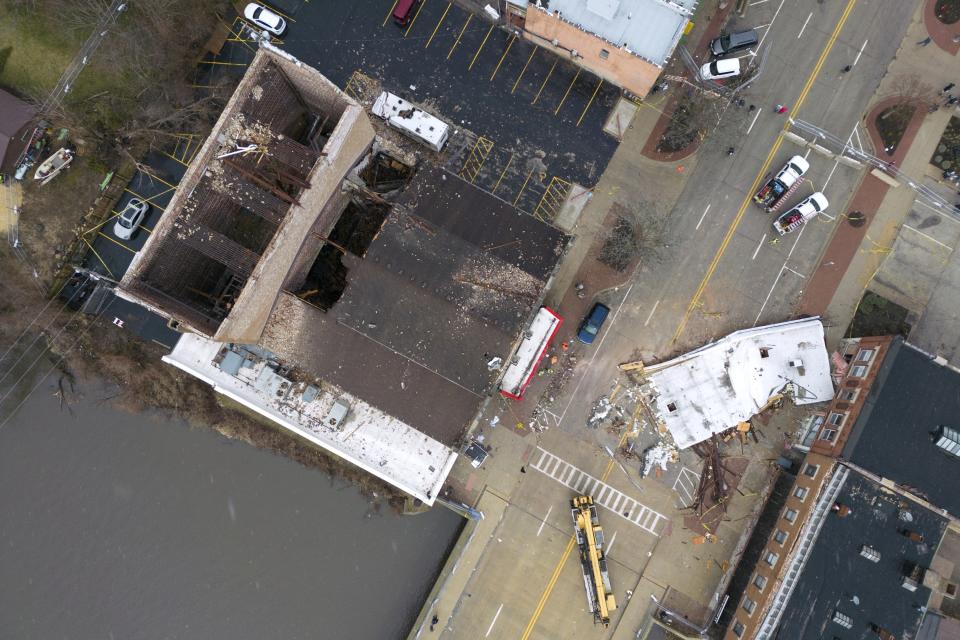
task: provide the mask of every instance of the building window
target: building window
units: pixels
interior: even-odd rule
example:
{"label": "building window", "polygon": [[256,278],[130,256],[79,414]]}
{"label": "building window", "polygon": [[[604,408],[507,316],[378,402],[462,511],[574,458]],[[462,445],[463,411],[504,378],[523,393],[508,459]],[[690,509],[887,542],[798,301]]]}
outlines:
{"label": "building window", "polygon": [[759,349],[761,358],[768,358],[769,356],[769,349],[767,348],[761,348]]}
{"label": "building window", "polygon": [[733,632],[736,637],[742,637],[745,630],[745,626],[740,622],[736,621],[733,627]]}
{"label": "building window", "polygon": [[856,378],[863,378],[867,371],[867,367],[862,365],[856,365],[851,368],[850,375]]}
{"label": "building window", "polygon": [[788,537],[788,533],[782,530],[778,529],[774,535],[774,539],[778,544],[783,545]]}
{"label": "building window", "polygon": [[837,435],[838,431],[836,429],[824,428],[819,437],[820,440],[832,442],[834,441]]}
{"label": "building window", "polygon": [[809,492],[809,489],[806,487],[799,486],[794,489],[793,495],[801,501],[805,500],[805,499]]}
{"label": "building window", "polygon": [[806,464],[803,471],[804,475],[805,475],[811,478],[815,478],[819,470],[819,466],[811,464]]}
{"label": "building window", "polygon": [[831,412],[829,416],[827,421],[832,425],[837,426],[841,426],[846,418],[846,413]]}
{"label": "building window", "polygon": [[773,552],[769,552],[765,555],[764,560],[769,566],[774,567],[779,559],[779,555]]}
{"label": "building window", "polygon": [[677,408],[675,403],[668,403],[667,406],[668,411],[672,413],[677,411]]}
{"label": "building window", "polygon": [[798,511],[791,509],[786,509],[783,516],[784,519],[791,523],[795,522],[798,516]]}
{"label": "building window", "polygon": [[602,48],[600,51],[599,57],[602,59],[608,59],[610,51]]}
{"label": "building window", "polygon": [[764,575],[757,574],[753,581],[753,585],[759,590],[763,590],[767,583],[767,579]]}
{"label": "building window", "polygon": [[752,600],[748,597],[745,597],[742,606],[742,608],[747,612],[748,616],[752,614],[756,607],[756,602]]}
{"label": "building window", "polygon": [[874,354],[874,349],[863,349],[857,354],[856,361],[868,362],[872,361]]}
{"label": "building window", "polygon": [[849,389],[841,391],[840,398],[847,402],[854,402],[857,398],[859,394],[859,389]]}

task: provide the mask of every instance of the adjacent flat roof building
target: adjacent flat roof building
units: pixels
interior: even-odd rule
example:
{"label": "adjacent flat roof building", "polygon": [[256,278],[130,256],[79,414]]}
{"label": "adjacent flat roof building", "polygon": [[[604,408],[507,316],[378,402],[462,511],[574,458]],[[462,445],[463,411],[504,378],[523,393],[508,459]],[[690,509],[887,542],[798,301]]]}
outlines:
{"label": "adjacent flat roof building", "polygon": [[[121,283],[121,294],[176,321],[185,334],[165,360],[214,386],[217,391],[429,504],[433,504],[481,403],[495,387],[503,362],[509,362],[539,304],[569,238],[562,232],[426,161],[416,171],[390,158],[379,146],[365,110],[316,71],[268,45],[255,58],[150,237]],[[383,173],[391,186],[377,191]]]}
{"label": "adjacent flat roof building", "polygon": [[827,402],[833,397],[833,385],[822,325],[818,318],[808,318],[734,332],[717,341],[668,361],[644,366],[644,376],[651,386],[650,406],[668,428],[679,448],[686,448],[733,427],[759,413],[772,402],[786,395],[799,405]]}
{"label": "adjacent flat roof building", "polygon": [[825,411],[815,417],[801,446],[808,451],[783,506],[777,506],[776,524],[752,566],[738,566],[724,618],[727,640],[746,638],[801,640],[820,638],[934,638],[954,626],[940,619],[960,616],[960,606],[954,605],[960,586],[960,523],[955,514],[960,504],[955,487],[960,486],[960,449],[955,449],[949,433],[960,413],[960,374],[898,338],[846,339],[832,356],[838,392]]}
{"label": "adjacent flat roof building", "polygon": [[522,27],[526,38],[570,59],[604,79],[642,98],[649,92],[682,36],[696,7],[696,0],[540,0],[534,3],[523,0],[508,0],[507,6],[509,21]]}

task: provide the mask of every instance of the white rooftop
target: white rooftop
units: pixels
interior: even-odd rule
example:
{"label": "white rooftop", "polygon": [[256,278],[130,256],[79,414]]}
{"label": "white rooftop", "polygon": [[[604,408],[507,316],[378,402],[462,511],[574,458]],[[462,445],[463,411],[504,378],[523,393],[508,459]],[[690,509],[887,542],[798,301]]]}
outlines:
{"label": "white rooftop", "polygon": [[538,5],[559,16],[564,20],[600,37],[617,46],[625,47],[635,54],[659,66],[669,58],[697,4],[697,0],[577,0],[541,0]]}
{"label": "white rooftop", "polygon": [[748,420],[766,406],[773,396],[783,393],[788,395],[799,405],[829,401],[834,394],[823,328],[819,318],[809,318],[739,331],[673,360],[645,367],[645,375],[652,384],[656,397],[653,408],[666,425],[679,448],[686,448]]}
{"label": "white rooftop", "polygon": [[371,111],[392,126],[409,134],[414,134],[414,138],[420,138],[428,144],[438,150],[442,148],[449,135],[449,127],[446,123],[409,102],[391,93],[384,91],[378,97],[372,106]]}
{"label": "white rooftop", "polygon": [[[282,377],[263,358],[230,352],[223,358],[225,344],[194,334],[183,334],[175,348],[163,360],[212,385],[216,391],[226,396],[426,503],[432,506],[457,456],[456,452],[430,437],[353,396],[338,392],[328,384],[314,385],[293,382]],[[329,413],[336,400],[344,400],[351,406],[346,419],[338,428],[328,425]]]}

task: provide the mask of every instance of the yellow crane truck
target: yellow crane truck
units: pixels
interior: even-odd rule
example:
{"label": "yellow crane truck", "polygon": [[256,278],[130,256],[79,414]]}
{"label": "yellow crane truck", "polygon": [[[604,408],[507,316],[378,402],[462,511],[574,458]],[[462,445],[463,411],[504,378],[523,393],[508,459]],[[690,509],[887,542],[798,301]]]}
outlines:
{"label": "yellow crane truck", "polygon": [[604,540],[603,530],[599,523],[596,506],[591,496],[576,496],[571,501],[571,512],[575,527],[575,536],[579,548],[581,564],[589,607],[594,615],[595,621],[607,626],[610,621],[610,612],[616,609],[616,604],[612,589],[603,548]]}

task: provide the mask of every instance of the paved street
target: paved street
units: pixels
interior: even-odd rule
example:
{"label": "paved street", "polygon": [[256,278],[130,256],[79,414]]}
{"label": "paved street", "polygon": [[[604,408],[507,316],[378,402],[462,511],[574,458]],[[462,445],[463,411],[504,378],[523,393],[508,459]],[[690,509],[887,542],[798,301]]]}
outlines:
{"label": "paved street", "polygon": [[[698,152],[695,162],[685,161],[689,176],[680,198],[669,215],[668,249],[660,261],[640,270],[615,322],[606,328],[607,336],[592,365],[567,387],[578,392],[559,400],[555,412],[564,416],[564,427],[575,431],[584,422],[592,400],[607,392],[615,378],[615,365],[639,349],[644,358],[663,358],[740,328],[783,320],[795,316],[794,306],[836,224],[842,223],[845,205],[859,181],[859,172],[795,145],[780,136],[786,116],[773,114],[773,104],[784,103],[793,109],[789,115],[814,123],[845,139],[849,137],[868,145],[868,138],[858,123],[903,36],[914,8],[913,4],[889,0],[872,3],[769,2],[770,17],[776,16],[762,45],[771,48],[763,75],[748,89],[743,98],[760,111],[732,159],[726,156],[726,147],[708,143]],[[794,199],[822,190],[832,204],[826,213],[792,234],[778,239],[771,227],[772,217],[752,204],[751,195],[769,172],[777,171],[792,154],[805,155],[812,166]],[[607,185],[602,179],[591,207],[602,207],[606,193],[630,190],[631,184]],[[747,23],[763,22],[764,16],[750,12]],[[840,74],[841,68],[857,59],[851,73]],[[643,176],[643,162],[636,167]]]}

